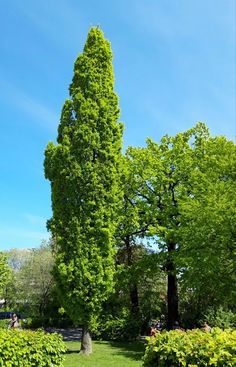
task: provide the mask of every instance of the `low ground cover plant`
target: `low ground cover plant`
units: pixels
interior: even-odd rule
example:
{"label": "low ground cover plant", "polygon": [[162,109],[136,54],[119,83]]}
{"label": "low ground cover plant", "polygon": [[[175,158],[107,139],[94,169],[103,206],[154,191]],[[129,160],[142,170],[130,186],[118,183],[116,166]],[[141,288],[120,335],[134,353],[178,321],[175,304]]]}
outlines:
{"label": "low ground cover plant", "polygon": [[236,365],[236,330],[229,329],[224,331],[218,328],[214,328],[211,332],[205,332],[198,329],[186,331],[176,330],[157,334],[156,337],[149,337],[144,357],[144,366],[161,367],[203,367],[207,366],[224,367],[232,367]]}
{"label": "low ground cover plant", "polygon": [[0,329],[0,367],[29,367],[33,366],[42,367],[63,367],[64,353],[66,352],[66,348],[61,336],[57,334],[49,334],[42,331],[18,330],[8,330]]}

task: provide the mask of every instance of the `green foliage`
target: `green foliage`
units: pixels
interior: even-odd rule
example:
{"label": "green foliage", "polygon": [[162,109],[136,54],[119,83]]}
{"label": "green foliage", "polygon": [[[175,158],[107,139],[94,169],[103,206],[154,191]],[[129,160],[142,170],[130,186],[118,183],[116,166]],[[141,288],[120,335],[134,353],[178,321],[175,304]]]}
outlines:
{"label": "green foliage", "polygon": [[11,277],[4,290],[4,296],[7,306],[10,310],[14,309],[24,314],[28,320],[31,319],[31,326],[36,327],[49,325],[53,322],[55,327],[55,322],[57,320],[59,304],[56,296],[55,287],[55,283],[52,276],[52,271],[54,263],[50,243],[44,241],[39,248],[28,250],[13,249],[6,252],[7,259],[8,263],[12,270]]}
{"label": "green foliage", "polygon": [[223,367],[231,367],[235,366],[236,360],[236,330],[227,330],[223,331],[215,327],[211,332],[204,332],[198,329],[186,332],[178,330],[160,333],[155,337],[147,338],[149,339],[144,358],[144,366],[173,367],[199,366],[200,367],[208,366]]}
{"label": "green foliage", "polygon": [[180,270],[178,266],[178,250],[181,244],[181,239],[179,235],[179,231],[182,221],[180,208],[181,204],[185,197],[191,194],[191,173],[194,168],[194,148],[191,143],[195,141],[202,135],[207,136],[207,129],[203,124],[199,124],[194,128],[183,133],[179,133],[175,136],[165,136],[161,139],[160,143],[156,143],[149,139],[146,148],[129,148],[127,152],[127,160],[129,160],[131,189],[133,191],[132,204],[139,213],[145,213],[146,230],[145,235],[154,240],[159,254],[157,258],[157,263],[159,267],[166,271],[167,279],[167,300],[168,298],[167,310],[168,318],[167,323],[169,328],[172,328],[175,321],[179,320],[178,309],[178,301],[177,276]]}
{"label": "green foliage", "polygon": [[135,320],[128,309],[123,308],[123,310],[119,312],[116,316],[111,314],[109,315],[104,315],[99,319],[99,323],[96,330],[94,334],[97,339],[108,340],[116,340],[121,341],[126,340],[126,341],[135,339],[139,335],[141,324],[141,320],[137,318]]}
{"label": "green foliage", "polygon": [[17,281],[19,285],[20,282],[20,287],[18,287],[18,291],[19,299],[24,300],[26,303],[28,299],[28,302],[31,316],[34,317],[43,319],[46,315],[46,310],[51,300],[53,293],[53,283],[52,272],[54,261],[49,244],[42,244],[40,248],[35,249],[31,251],[27,259],[22,267],[19,275]]}
{"label": "green foliage", "polygon": [[11,272],[9,267],[7,263],[7,259],[6,255],[2,252],[0,252],[0,296],[2,296],[2,293],[7,283],[8,283]]}
{"label": "green foliage", "polygon": [[[116,258],[120,265],[117,265],[115,277],[115,284],[114,291],[103,305],[103,310],[97,321],[96,327],[92,330],[95,337],[99,339],[110,340],[129,340],[147,332],[148,325],[151,319],[158,319],[165,311],[165,304],[166,282],[165,278],[158,268],[155,260],[156,256],[143,248],[141,246],[134,246],[134,253],[133,264],[128,267],[124,265],[126,254],[123,250],[119,249]],[[134,281],[137,285],[139,301],[139,313],[132,312],[130,297],[130,286]]]}
{"label": "green foliage", "polygon": [[[28,295],[22,297],[20,294],[23,288],[25,288],[22,283],[21,271],[29,258],[31,251],[23,249],[17,249],[13,248],[5,252],[6,257],[8,265],[11,270],[10,276],[7,283],[5,285],[2,295],[5,300],[7,309],[10,311],[13,309],[18,309],[17,302],[21,301],[21,304],[24,304],[24,300],[27,298],[28,300]],[[28,277],[30,280],[32,275],[30,271],[28,274]]]}
{"label": "green foliage", "polygon": [[236,152],[235,145],[232,141],[228,141],[223,137],[216,137],[214,138],[202,139],[196,143],[195,150],[195,168],[191,173],[191,180],[192,184],[191,195],[185,198],[181,205],[181,209],[182,225],[179,232],[181,237],[181,246],[179,256],[185,269],[182,279],[182,283],[187,288],[191,287],[197,297],[202,299],[202,303],[205,303],[205,309],[213,304],[228,307],[235,304],[236,298],[235,285],[236,263],[235,240],[236,200],[235,196],[236,184]]}
{"label": "green foliage", "polygon": [[114,91],[114,80],[112,64],[112,54],[110,45],[99,28],[91,28],[82,54],[77,59],[74,66],[74,75],[70,88],[70,98],[64,104],[58,129],[57,146],[50,142],[45,150],[45,175],[51,182],[53,218],[47,223],[53,237],[56,262],[54,273],[62,304],[75,323],[82,323],[90,326],[101,308],[101,303],[106,300],[113,288],[114,260],[114,247],[113,236],[117,222],[117,212],[122,195],[120,184],[121,142],[123,126],[118,122],[119,114],[118,99]]}
{"label": "green foliage", "polygon": [[47,334],[41,331],[36,332],[23,330],[20,331],[16,330],[0,330],[0,367],[29,367],[33,366],[42,367],[49,367],[53,366],[58,367],[62,367],[66,350],[65,344],[64,344],[60,335],[56,334]]}
{"label": "green foliage", "polygon": [[[117,266],[116,279],[116,299],[120,300],[123,306],[129,309],[130,316],[130,324],[136,324],[131,327],[132,333],[136,330],[137,336],[144,332],[150,319],[161,316],[163,307],[165,310],[166,281],[165,276],[161,271],[157,256],[150,248],[148,242],[145,237],[149,232],[149,226],[153,224],[153,219],[146,207],[144,202],[142,207],[141,200],[138,200],[136,181],[136,169],[133,165],[128,157],[124,157],[122,164],[122,183],[124,190],[124,194],[122,206],[119,212],[119,223],[115,237],[118,250],[116,257]],[[119,320],[123,320],[122,313],[124,308],[120,307],[120,309],[113,310],[113,318],[115,323]],[[125,323],[127,331],[129,328],[129,324]],[[134,164],[139,164],[138,159]],[[126,332],[124,328],[122,335]]]}
{"label": "green foliage", "polygon": [[[166,275],[161,269],[159,263],[160,259],[158,254],[151,252],[147,252],[140,260],[135,267],[138,271],[137,277],[138,281],[139,300],[139,304],[142,321],[143,326],[148,325],[152,319],[159,319],[162,315],[166,313],[166,304],[167,282]],[[145,334],[145,329],[143,331]]]}
{"label": "green foliage", "polygon": [[7,329],[9,324],[9,320],[5,319],[1,320],[0,321],[0,329]]}
{"label": "green foliage", "polygon": [[204,321],[207,321],[211,326],[225,329],[226,328],[236,327],[236,314],[233,312],[229,310],[224,310],[223,307],[215,308],[210,306],[204,316]]}
{"label": "green foliage", "polygon": [[178,319],[177,279],[180,284],[181,298],[186,298],[185,293],[189,294],[189,301],[194,300],[195,310],[192,310],[200,317],[210,305],[214,304],[219,306],[230,307],[235,304],[236,297],[235,288],[236,261],[235,242],[236,201],[235,197],[236,185],[236,163],[235,144],[224,137],[211,137],[204,123],[198,123],[195,127],[175,136],[164,136],[158,144],[148,139],[146,148],[136,148],[130,147],[127,152],[127,157],[129,168],[129,188],[131,193],[127,202],[130,209],[129,218],[135,218],[135,223],[138,223],[137,214],[144,218],[144,235],[148,238],[152,238],[156,243],[158,255],[157,262],[167,274],[168,280],[168,318],[173,317]]}

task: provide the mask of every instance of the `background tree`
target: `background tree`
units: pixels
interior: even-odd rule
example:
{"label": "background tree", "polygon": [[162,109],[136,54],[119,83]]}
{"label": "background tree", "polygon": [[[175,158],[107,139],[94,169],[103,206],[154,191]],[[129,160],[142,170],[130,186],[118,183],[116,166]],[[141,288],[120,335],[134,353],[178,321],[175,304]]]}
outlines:
{"label": "background tree", "polygon": [[185,316],[190,323],[200,319],[206,313],[208,308],[222,308],[226,310],[235,310],[236,298],[235,279],[236,269],[236,233],[235,229],[236,213],[236,200],[235,196],[236,186],[236,153],[235,144],[224,137],[209,137],[198,142],[196,148],[196,169],[191,172],[192,192],[182,204],[181,212],[182,224],[180,229],[181,241],[181,246],[179,255],[184,269],[181,279],[181,289],[185,296],[188,306]]}
{"label": "background tree", "polygon": [[[195,279],[192,284],[207,284],[210,265],[212,279],[219,279],[215,286],[219,284],[220,278],[213,274],[214,265],[224,264],[221,270],[227,265],[227,271],[224,278],[229,279],[229,274],[233,274],[233,245],[234,231],[232,226],[235,210],[233,195],[235,177],[232,172],[235,165],[234,145],[223,138],[211,138],[205,124],[199,123],[194,128],[173,137],[164,136],[159,144],[149,140],[146,148],[129,148],[127,153],[131,171],[134,175],[129,179],[132,183],[133,197],[132,201],[139,212],[143,211],[151,224],[146,232],[146,236],[153,237],[157,245],[157,251],[159,255],[159,263],[167,273],[168,282],[167,293],[167,309],[168,329],[173,328],[174,323],[180,319],[179,310],[179,304],[178,279]],[[206,252],[202,252],[201,260],[207,271],[193,274],[193,266],[197,272],[196,253],[199,243],[199,239]],[[221,192],[225,192],[221,199],[217,199]],[[204,276],[205,278],[203,282],[197,280]],[[217,240],[212,241],[217,231]],[[227,210],[227,215],[223,216],[223,210]],[[199,217],[199,207],[203,211]],[[209,266],[206,264],[209,255]],[[225,261],[219,260],[225,256]],[[232,280],[227,284],[232,286]],[[187,284],[191,288],[191,281]],[[211,211],[214,206],[215,212]]]}
{"label": "background tree", "polygon": [[[20,282],[20,278],[19,274],[24,264],[27,260],[30,254],[30,250],[26,249],[18,249],[14,248],[9,250],[4,253],[6,257],[8,266],[11,270],[10,276],[7,283],[6,283],[3,291],[5,302],[4,307],[13,309],[14,308],[18,308],[18,302],[20,298],[19,293],[19,289],[21,289]],[[31,276],[31,274],[28,275]]]}
{"label": "background tree", "polygon": [[51,304],[53,298],[55,302],[54,291],[54,285],[52,273],[54,261],[49,243],[44,242],[40,247],[31,250],[19,273],[18,272],[17,283],[18,287],[17,292],[19,299],[27,306],[29,315],[34,319],[34,324],[40,323],[39,324],[44,326],[47,318],[47,311]]}
{"label": "background tree", "polygon": [[137,280],[136,276],[131,276],[132,272],[132,269],[135,265],[139,261],[143,254],[146,254],[145,246],[141,242],[148,228],[148,223],[146,219],[145,212],[141,211],[139,207],[135,205],[135,200],[132,187],[132,183],[129,164],[128,160],[124,157],[122,164],[122,182],[124,194],[119,213],[119,222],[116,233],[116,244],[118,251],[116,258],[116,262],[118,265],[123,267],[123,271],[126,279],[126,286],[129,290],[129,297],[130,303],[129,307],[130,311],[130,319],[137,321],[140,317],[139,298]]}
{"label": "background tree", "polygon": [[189,185],[188,177],[189,168],[191,164],[191,149],[188,142],[192,134],[192,130],[174,137],[164,136],[159,144],[149,140],[146,148],[128,148],[127,155],[130,161],[131,170],[133,171],[132,186],[134,191],[136,206],[141,208],[139,210],[145,212],[151,224],[146,234],[153,238],[157,245],[159,256],[159,265],[166,271],[167,277],[167,325],[169,329],[173,328],[174,322],[179,321],[178,300],[177,275],[178,269],[176,268],[175,255],[179,246],[178,231],[180,223],[179,201],[185,195]]}
{"label": "background tree", "polygon": [[7,259],[6,255],[2,252],[0,252],[0,295],[1,297],[4,296],[4,291],[7,284],[9,280],[11,273],[9,266],[7,263]]}
{"label": "background tree", "polygon": [[91,345],[90,330],[97,318],[103,303],[113,289],[114,261],[114,251],[113,235],[116,228],[117,212],[122,195],[119,185],[121,151],[122,125],[118,122],[119,114],[118,99],[114,91],[114,80],[112,64],[112,54],[109,42],[105,39],[101,30],[93,27],[89,32],[83,52],[76,60],[74,68],[74,75],[70,88],[70,99],[66,101],[63,107],[58,131],[57,146],[49,142],[45,154],[45,175],[51,182],[53,216],[48,225],[56,244],[54,248],[56,263],[54,274],[64,307],[75,323],[83,324],[83,334],[81,346],[81,351],[87,354],[91,353]]}
{"label": "background tree", "polygon": [[[149,226],[153,225],[153,219],[149,211],[146,211],[145,204],[142,208],[140,200],[137,206],[136,200],[137,198],[135,191],[132,167],[127,157],[123,157],[122,180],[124,195],[121,207],[119,213],[119,224],[116,233],[117,254],[116,261],[118,268],[117,283],[116,290],[118,299],[121,294],[123,299],[123,305],[128,309],[126,325],[125,325],[127,332],[129,329],[130,336],[137,336],[142,332],[146,332],[147,326],[151,319],[158,318],[163,313],[162,306],[165,300],[166,286],[159,265],[157,264],[156,257],[149,245],[146,237],[148,233]],[[116,311],[117,315],[120,311]]]}
{"label": "background tree", "polygon": [[[166,297],[166,278],[157,263],[155,254],[140,243],[139,245],[136,244],[133,252],[132,265],[127,266],[126,254],[126,250],[122,251],[118,250],[117,257],[117,264],[115,278],[114,292],[103,307],[102,313],[99,319],[99,323],[98,328],[95,333],[97,337],[107,340],[128,340],[136,338],[139,335],[147,335],[149,323],[153,320],[158,320],[165,311]],[[138,297],[138,312],[134,313],[132,306],[130,294],[130,288],[134,283],[136,286]]]}
{"label": "background tree", "polygon": [[9,266],[11,269],[11,276],[4,289],[4,296],[7,308],[16,309],[24,314],[27,318],[32,320],[32,326],[47,326],[49,323],[51,318],[54,318],[54,324],[60,305],[55,296],[55,286],[52,275],[52,272],[54,261],[51,250],[50,242],[43,241],[39,248],[29,249],[11,249],[5,253]]}

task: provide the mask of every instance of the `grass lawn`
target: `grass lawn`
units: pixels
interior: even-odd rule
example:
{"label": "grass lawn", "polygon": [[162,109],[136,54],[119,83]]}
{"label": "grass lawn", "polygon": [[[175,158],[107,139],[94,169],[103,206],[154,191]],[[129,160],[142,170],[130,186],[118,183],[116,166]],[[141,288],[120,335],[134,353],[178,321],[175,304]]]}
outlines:
{"label": "grass lawn", "polygon": [[87,357],[79,354],[80,344],[79,342],[66,342],[68,350],[65,362],[64,367],[119,367],[142,367],[142,357],[144,353],[144,342],[115,342],[93,341],[93,354]]}

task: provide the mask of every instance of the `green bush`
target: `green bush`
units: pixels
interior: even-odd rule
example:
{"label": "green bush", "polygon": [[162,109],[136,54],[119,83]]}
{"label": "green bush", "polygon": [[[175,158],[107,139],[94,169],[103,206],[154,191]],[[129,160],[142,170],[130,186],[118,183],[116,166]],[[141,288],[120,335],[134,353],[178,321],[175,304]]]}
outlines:
{"label": "green bush", "polygon": [[3,329],[1,328],[6,329],[7,329],[9,324],[9,320],[7,319],[2,319],[4,320],[0,320],[0,329]]}
{"label": "green bush", "polygon": [[157,367],[198,367],[212,366],[219,367],[232,367],[236,365],[236,331],[230,329],[223,331],[219,328],[215,328],[210,332],[205,332],[197,329],[185,332],[180,330],[178,330],[160,333],[155,337],[148,338],[148,345],[147,345],[144,357],[144,366]]}
{"label": "green bush", "polygon": [[125,312],[117,318],[111,315],[106,315],[103,320],[102,317],[96,329],[93,334],[94,338],[105,340],[115,340],[119,341],[128,340],[134,340],[138,336],[140,332],[141,324],[139,319],[136,320],[132,318],[128,311],[126,314]]}
{"label": "green bush", "polygon": [[224,310],[221,306],[217,309],[216,309],[212,307],[210,309],[209,307],[204,317],[204,321],[207,321],[211,326],[215,327],[224,328],[222,329],[234,327],[236,326],[236,314],[229,310]]}
{"label": "green bush", "polygon": [[57,334],[49,334],[42,331],[16,330],[8,330],[0,329],[0,367],[29,367],[33,366],[42,367],[62,367],[63,365],[64,355],[66,348],[61,336]]}

